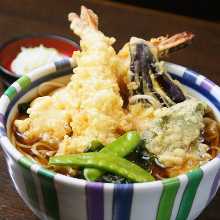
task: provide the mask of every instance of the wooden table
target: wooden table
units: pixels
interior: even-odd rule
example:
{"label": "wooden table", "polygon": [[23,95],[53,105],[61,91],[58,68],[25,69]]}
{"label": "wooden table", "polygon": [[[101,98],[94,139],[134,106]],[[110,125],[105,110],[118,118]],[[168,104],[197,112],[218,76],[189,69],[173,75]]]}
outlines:
{"label": "wooden table", "polygon": [[[78,12],[81,4],[85,4],[86,6],[90,7],[96,11],[100,17],[100,29],[109,36],[113,36],[117,38],[116,48],[119,48],[133,35],[147,39],[156,36],[176,33],[187,30],[193,32],[196,36],[195,40],[191,47],[180,52],[172,56],[169,60],[176,63],[184,65],[202,73],[220,85],[220,69],[219,65],[220,51],[220,25],[216,23],[210,23],[205,21],[192,19],[190,18],[163,13],[156,11],[138,8],[115,3],[100,1],[46,0],[24,0],[20,1],[8,0],[0,0],[0,43],[1,43],[15,36],[30,33],[53,33],[71,37],[78,42],[78,39],[71,33],[67,19],[68,12],[73,11]],[[21,200],[13,187],[9,177],[1,149],[0,149],[0,220],[35,220],[37,219]],[[214,200],[198,219],[201,220],[219,220],[220,218],[218,213],[220,205],[220,191]],[[2,91],[2,86],[0,82],[0,88]]]}

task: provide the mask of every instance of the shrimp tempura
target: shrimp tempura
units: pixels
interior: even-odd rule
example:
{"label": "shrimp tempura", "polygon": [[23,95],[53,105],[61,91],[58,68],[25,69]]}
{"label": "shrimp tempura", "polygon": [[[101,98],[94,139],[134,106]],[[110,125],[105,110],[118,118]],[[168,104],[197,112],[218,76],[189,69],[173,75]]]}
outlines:
{"label": "shrimp tempura", "polygon": [[[123,105],[123,101],[120,95],[116,75],[117,67],[116,69],[117,57],[112,45],[116,39],[107,37],[97,29],[98,20],[96,15],[91,11],[82,6],[81,13],[81,17],[74,13],[69,13],[69,19],[71,22],[71,28],[81,39],[80,43],[81,51],[78,51],[73,54],[73,58],[76,59],[77,67],[73,70],[74,72],[68,87],[72,94],[75,108],[73,110],[73,115],[71,125],[73,133],[73,136],[65,139],[63,144],[64,148],[73,149],[82,142],[82,146],[88,146],[92,140],[98,140],[105,144],[110,142],[116,138],[120,133],[127,130],[127,124],[125,118],[125,114],[122,107]],[[84,143],[86,139],[88,143]]]}
{"label": "shrimp tempura", "polygon": [[16,120],[15,125],[18,132],[22,133],[26,141],[33,140],[41,140],[52,145],[56,149],[58,154],[69,154],[82,152],[90,145],[93,140],[98,140],[104,144],[110,143],[123,133],[129,129],[129,128],[123,108],[123,101],[120,95],[116,76],[117,68],[117,56],[112,45],[116,39],[107,37],[103,33],[98,30],[98,18],[96,14],[82,6],[80,18],[76,13],[70,13],[69,18],[73,30],[81,39],[80,43],[81,51],[74,52],[73,57],[77,63],[77,67],[73,69],[74,73],[67,87],[54,91],[52,95],[40,97],[34,100],[28,110],[29,117],[24,120]]}

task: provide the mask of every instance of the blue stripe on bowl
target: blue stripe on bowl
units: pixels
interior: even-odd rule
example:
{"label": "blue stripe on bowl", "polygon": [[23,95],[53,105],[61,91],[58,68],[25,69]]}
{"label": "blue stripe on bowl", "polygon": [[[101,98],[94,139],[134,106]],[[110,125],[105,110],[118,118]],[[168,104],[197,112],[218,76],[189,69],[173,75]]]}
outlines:
{"label": "blue stripe on bowl", "polygon": [[197,78],[197,74],[194,72],[188,69],[186,69],[183,75],[183,79],[187,80],[193,83],[196,83]]}
{"label": "blue stripe on bowl", "polygon": [[63,59],[59,61],[54,62],[55,66],[57,71],[62,71],[72,69],[71,64],[69,59],[65,58],[66,59]]}
{"label": "blue stripe on bowl", "polygon": [[6,136],[6,132],[5,128],[0,126],[0,137]]}
{"label": "blue stripe on bowl", "polygon": [[132,204],[133,194],[133,184],[115,184],[114,186],[113,205],[113,209],[112,220],[129,220],[130,218]]}
{"label": "blue stripe on bowl", "polygon": [[0,114],[0,138],[2,136],[6,136],[6,131],[4,127],[4,116],[1,112]]}
{"label": "blue stripe on bowl", "polygon": [[189,72],[188,73],[197,77],[201,74],[197,74],[199,73],[191,69],[187,68],[186,68],[185,72]]}
{"label": "blue stripe on bowl", "polygon": [[89,182],[86,185],[86,189],[87,207],[87,220],[104,220],[104,187],[103,183]]}
{"label": "blue stripe on bowl", "polygon": [[[192,83],[194,83],[195,83],[195,85],[199,75],[195,71],[187,69],[186,70],[183,75],[183,79],[187,80]],[[200,84],[200,86],[204,89],[208,91],[212,91],[210,90],[216,85],[213,82],[206,78],[204,78],[204,79]]]}

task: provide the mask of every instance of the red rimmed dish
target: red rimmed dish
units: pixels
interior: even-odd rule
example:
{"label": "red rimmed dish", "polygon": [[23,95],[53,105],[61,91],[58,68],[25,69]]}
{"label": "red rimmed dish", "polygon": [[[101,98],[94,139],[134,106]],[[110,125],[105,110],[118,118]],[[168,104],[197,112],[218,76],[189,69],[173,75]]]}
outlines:
{"label": "red rimmed dish", "polygon": [[70,39],[66,37],[57,35],[49,34],[32,34],[28,35],[25,35],[16,37],[0,45],[0,73],[4,74],[5,76],[9,76],[15,78],[17,78],[21,76],[13,72],[11,68],[11,65],[13,61],[21,50],[22,47],[36,47],[42,45],[45,47],[49,48],[53,48],[57,50],[60,54],[69,57],[71,57],[74,51],[79,49],[78,45],[73,41]]}

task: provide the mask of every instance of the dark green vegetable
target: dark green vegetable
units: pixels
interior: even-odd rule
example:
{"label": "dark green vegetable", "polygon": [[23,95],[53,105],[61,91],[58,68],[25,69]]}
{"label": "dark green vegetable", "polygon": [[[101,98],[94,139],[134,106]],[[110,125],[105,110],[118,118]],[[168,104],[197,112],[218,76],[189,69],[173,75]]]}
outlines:
{"label": "dark green vegetable", "polygon": [[122,184],[131,183],[133,182],[129,180],[124,177],[114,174],[110,173],[105,173],[103,176],[98,179],[97,178],[97,182],[103,182],[107,183]]}
{"label": "dark green vegetable", "polygon": [[90,145],[86,150],[85,152],[97,152],[101,150],[104,146],[100,141],[96,140],[92,141]]}
{"label": "dark green vegetable", "polygon": [[18,104],[18,112],[21,114],[27,114],[27,110],[30,106],[30,102],[26,102],[28,103],[22,103]]}
{"label": "dark green vegetable", "polygon": [[[140,136],[137,132],[133,131],[131,131],[121,136],[117,139],[111,143],[102,148],[100,152],[105,153],[110,153],[120,157],[124,157],[132,152],[137,146],[140,142],[141,140]],[[106,171],[95,169],[84,169],[84,175],[86,179],[90,181],[94,181],[101,177],[104,173]]]}
{"label": "dark green vegetable", "polygon": [[133,162],[141,167],[150,171],[152,166],[155,164],[155,161],[157,158],[154,154],[150,153],[145,147],[145,142],[143,139],[138,146],[135,150],[135,151],[128,155],[126,158],[127,159],[132,162]]}
{"label": "dark green vegetable", "polygon": [[137,182],[144,182],[153,181],[154,177],[148,172],[135,164],[123,158],[122,158],[110,153],[93,152],[91,153],[85,153],[72,155],[68,155],[51,157],[49,161],[50,166],[51,165],[66,166],[73,166],[86,167],[95,168],[107,171],[124,177],[132,181]]}

